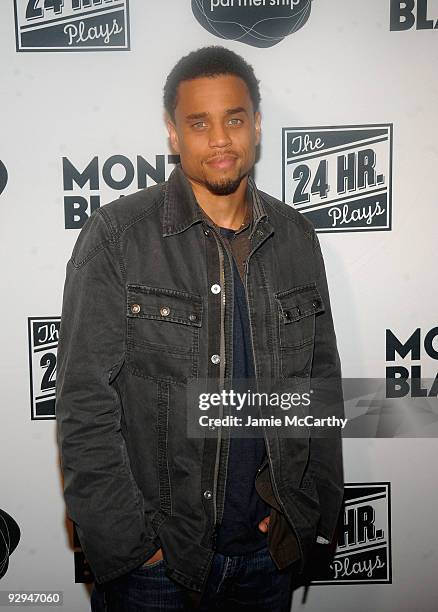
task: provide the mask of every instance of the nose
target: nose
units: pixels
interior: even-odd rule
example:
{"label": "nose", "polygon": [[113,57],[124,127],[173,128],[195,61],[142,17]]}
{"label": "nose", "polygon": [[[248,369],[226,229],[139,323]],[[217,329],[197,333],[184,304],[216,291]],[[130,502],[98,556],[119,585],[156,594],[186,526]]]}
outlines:
{"label": "nose", "polygon": [[222,148],[231,144],[231,139],[227,130],[225,126],[221,123],[217,123],[212,125],[209,132],[209,143],[210,147],[215,148]]}

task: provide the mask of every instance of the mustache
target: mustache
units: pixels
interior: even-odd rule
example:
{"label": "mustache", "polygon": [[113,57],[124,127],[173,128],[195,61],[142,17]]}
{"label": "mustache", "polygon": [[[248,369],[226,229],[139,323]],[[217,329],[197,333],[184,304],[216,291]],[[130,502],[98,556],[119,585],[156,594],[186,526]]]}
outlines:
{"label": "mustache", "polygon": [[229,157],[238,158],[238,154],[233,151],[225,151],[227,152],[219,153],[215,154],[205,160],[208,163],[214,161],[221,160]]}

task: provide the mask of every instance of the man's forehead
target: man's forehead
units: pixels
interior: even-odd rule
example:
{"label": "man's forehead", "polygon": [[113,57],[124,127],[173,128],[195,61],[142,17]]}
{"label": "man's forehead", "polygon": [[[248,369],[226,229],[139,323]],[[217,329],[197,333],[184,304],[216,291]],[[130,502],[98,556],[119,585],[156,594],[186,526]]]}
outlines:
{"label": "man's forehead", "polygon": [[201,77],[181,82],[178,87],[176,108],[184,114],[211,112],[214,110],[221,110],[225,113],[228,109],[243,108],[249,112],[252,107],[252,102],[248,88],[244,80],[234,75],[220,75],[211,77]]}

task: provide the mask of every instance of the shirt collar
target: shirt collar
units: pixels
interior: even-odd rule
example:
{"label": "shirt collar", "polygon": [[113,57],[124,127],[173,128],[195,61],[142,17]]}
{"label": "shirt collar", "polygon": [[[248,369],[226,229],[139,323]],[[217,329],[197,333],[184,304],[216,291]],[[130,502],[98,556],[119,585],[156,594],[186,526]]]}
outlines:
{"label": "shirt collar", "polygon": [[[207,216],[199,205],[195,197],[191,186],[182,169],[179,163],[172,172],[166,185],[164,199],[163,228],[163,236],[173,235],[184,231],[196,222],[205,221]],[[254,181],[250,175],[248,178],[248,194],[250,206],[249,205],[245,219],[245,225],[252,220],[252,226],[251,235],[261,218],[268,217]]]}

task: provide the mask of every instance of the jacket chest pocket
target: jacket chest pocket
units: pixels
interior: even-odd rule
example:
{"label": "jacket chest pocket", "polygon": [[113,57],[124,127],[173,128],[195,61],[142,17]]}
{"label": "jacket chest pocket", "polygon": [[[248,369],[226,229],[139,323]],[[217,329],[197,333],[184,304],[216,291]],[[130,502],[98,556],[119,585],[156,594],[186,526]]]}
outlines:
{"label": "jacket chest pocket", "polygon": [[127,285],[127,323],[128,327],[127,360],[134,372],[140,375],[156,378],[168,378],[181,381],[198,375],[199,359],[199,333],[202,325],[203,309],[203,301],[201,296],[177,290],[139,285]]}
{"label": "jacket chest pocket", "polygon": [[315,283],[307,284],[274,294],[278,305],[278,324],[280,361],[281,373],[283,377],[306,376],[310,374],[313,352],[315,333],[315,317],[324,310],[324,304]]}

